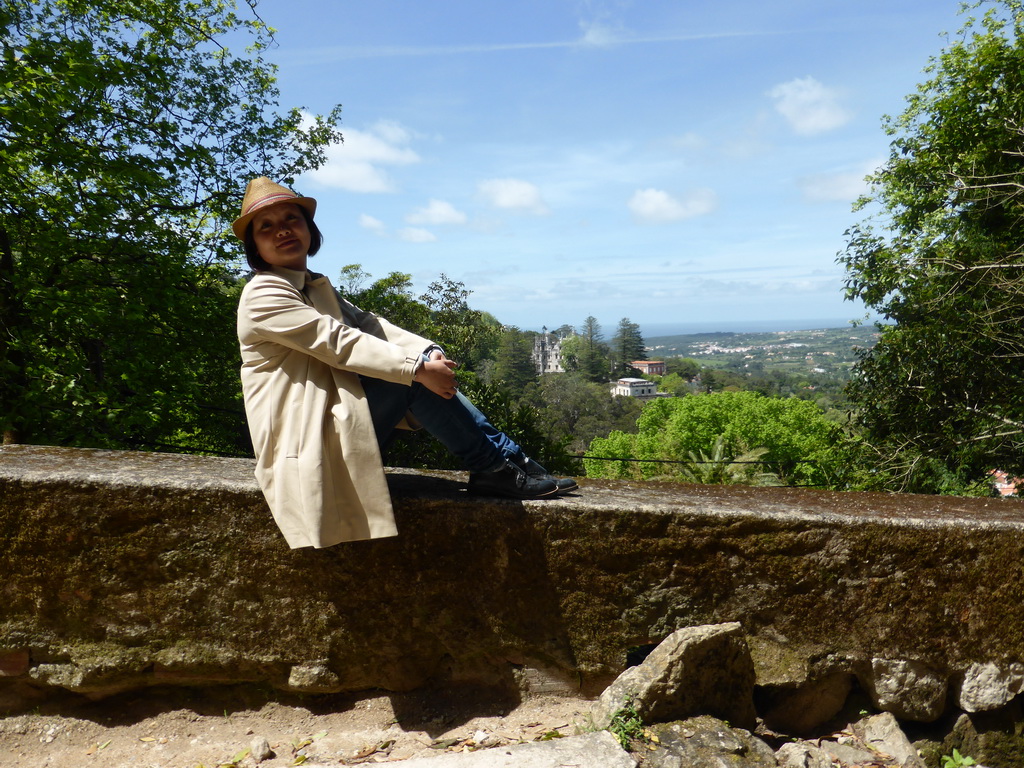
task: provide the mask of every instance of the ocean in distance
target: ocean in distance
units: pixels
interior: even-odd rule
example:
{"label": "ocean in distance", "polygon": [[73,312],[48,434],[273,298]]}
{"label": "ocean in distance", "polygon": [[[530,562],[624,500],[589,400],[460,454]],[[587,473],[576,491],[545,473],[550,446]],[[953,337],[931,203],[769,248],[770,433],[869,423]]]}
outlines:
{"label": "ocean in distance", "polygon": [[[793,331],[848,328],[853,318],[824,318],[781,320],[750,320],[697,322],[639,323],[644,339],[667,336],[701,334],[722,332],[745,333],[767,333],[779,331]],[[606,336],[614,332],[615,327],[605,330]],[[865,321],[866,324],[874,321]]]}
{"label": "ocean in distance", "polygon": [[[851,317],[839,317],[800,319],[713,321],[686,321],[647,323],[638,323],[644,339],[668,336],[701,334],[725,332],[738,333],[762,333],[849,328],[855,319],[863,325],[872,325],[878,318],[872,317],[865,319],[863,315],[857,318]],[[601,329],[605,339],[609,339],[615,332],[618,322],[611,324],[601,324]],[[539,332],[543,329],[539,327],[528,327],[521,329]],[[551,331],[553,327],[548,326],[546,330]]]}

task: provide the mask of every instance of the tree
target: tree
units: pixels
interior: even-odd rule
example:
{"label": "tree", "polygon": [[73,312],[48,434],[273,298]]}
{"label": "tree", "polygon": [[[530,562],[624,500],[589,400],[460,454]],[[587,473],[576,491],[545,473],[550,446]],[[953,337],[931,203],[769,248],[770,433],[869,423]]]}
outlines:
{"label": "tree", "polygon": [[666,373],[672,374],[673,373],[677,374],[686,381],[691,382],[701,373],[701,365],[695,359],[675,356],[666,359]]}
{"label": "tree", "polygon": [[[0,298],[0,418],[6,439],[100,446],[158,447],[192,434],[207,449],[238,450],[242,443],[233,316],[239,286],[234,269],[240,251],[224,232],[237,212],[246,178],[261,174],[291,183],[295,175],[322,164],[324,145],[337,140],[338,109],[325,118],[308,119],[297,109],[276,115],[275,69],[261,57],[271,40],[269,30],[255,14],[243,19],[218,0],[114,2],[110,0],[16,0],[3,4],[0,73],[5,92],[0,104]],[[235,57],[218,41],[245,34],[252,42],[245,56]]]}
{"label": "tree", "polygon": [[[885,319],[877,345],[861,354],[849,392],[869,443],[880,449],[881,476],[890,477],[898,489],[941,490],[930,478],[955,475],[968,485],[994,467],[1024,473],[1024,168],[1024,10],[1019,0],[1004,0],[978,20],[969,18],[959,36],[925,69],[929,77],[908,100],[906,111],[885,121],[886,132],[893,137],[888,162],[870,178],[872,193],[858,204],[879,211],[851,230],[840,261],[847,267],[847,297],[859,299]],[[941,466],[922,475],[919,470],[936,462]]]}
{"label": "tree", "polygon": [[371,275],[362,271],[361,266],[356,264],[344,267],[340,276],[341,289],[346,298],[361,309],[374,313],[403,328],[428,338],[432,338],[434,329],[429,307],[413,295],[411,274],[392,272],[383,278],[373,281],[367,288],[360,288]]}
{"label": "tree", "polygon": [[639,325],[630,321],[629,318],[621,318],[616,333],[611,342],[610,351],[612,376],[627,375],[633,370],[631,362],[647,359],[645,344]]}
{"label": "tree", "polygon": [[533,334],[525,333],[514,327],[507,327],[502,331],[496,354],[493,375],[499,384],[514,393],[521,393],[526,386],[537,379],[537,370],[532,358]]}
{"label": "tree", "polygon": [[442,273],[437,280],[431,283],[427,291],[420,298],[430,310],[432,332],[426,335],[444,347],[449,358],[455,360],[465,367],[472,369],[481,358],[477,351],[482,348],[492,349],[500,330],[491,317],[478,310],[470,308],[467,301],[471,291],[465,288],[463,283],[452,280]]}
{"label": "tree", "polygon": [[579,340],[575,350],[576,364],[579,370],[593,382],[604,382],[608,380],[608,346],[603,340],[603,334],[600,325],[594,316],[588,316],[578,334]]}
{"label": "tree", "polygon": [[[793,398],[785,399],[767,398],[752,392],[722,392],[705,395],[656,399],[646,404],[638,420],[636,434],[611,433],[606,439],[594,439],[587,453],[592,458],[585,461],[587,476],[648,478],[672,476],[682,480],[693,475],[664,462],[682,462],[684,467],[702,455],[726,467],[752,451],[764,451],[754,474],[775,475],[790,484],[807,484],[837,488],[846,488],[849,463],[845,440],[840,427],[827,419],[814,403]],[[643,461],[602,461],[598,457]]]}
{"label": "tree", "polygon": [[642,407],[642,402],[635,398],[611,396],[607,385],[592,383],[579,373],[542,374],[537,386],[526,389],[523,398],[538,404],[548,437],[554,441],[567,440],[568,450],[581,454],[594,438],[606,436],[614,430],[630,432],[636,429],[636,422]]}

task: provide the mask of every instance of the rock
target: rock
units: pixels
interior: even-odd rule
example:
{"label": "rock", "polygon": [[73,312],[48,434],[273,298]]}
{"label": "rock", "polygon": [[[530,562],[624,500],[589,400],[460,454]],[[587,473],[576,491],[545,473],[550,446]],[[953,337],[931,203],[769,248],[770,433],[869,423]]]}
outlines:
{"label": "rock", "polygon": [[1024,736],[1020,724],[1024,717],[1019,699],[999,709],[979,713],[961,714],[942,745],[942,754],[951,754],[953,748],[957,748],[961,754],[972,757],[979,765],[1004,766],[1024,766]]}
{"label": "rock", "polygon": [[776,768],[777,763],[774,753],[768,745],[745,730],[732,728],[721,720],[707,715],[676,722],[656,726],[650,730],[657,740],[655,749],[646,756],[644,765],[650,768],[732,768]]}
{"label": "rock", "polygon": [[627,669],[604,691],[592,710],[594,723],[599,729],[608,727],[614,713],[631,702],[642,722],[666,722],[701,714],[713,715],[742,726],[755,724],[753,690],[755,679],[753,663],[739,622],[680,629],[661,642],[640,665]]}
{"label": "rock", "polygon": [[823,740],[820,746],[822,751],[832,758],[833,762],[837,762],[843,766],[857,766],[877,764],[880,756],[871,750],[850,744],[846,744],[833,741]]}
{"label": "rock", "polygon": [[958,695],[958,705],[960,709],[972,713],[996,709],[1005,705],[1024,689],[1024,665],[1016,662],[1004,665],[998,665],[994,663],[974,663],[965,671]]}
{"label": "rock", "polygon": [[776,731],[799,735],[811,733],[839,713],[846,702],[852,686],[852,676],[844,672],[836,672],[796,687],[775,686],[764,690],[759,699],[759,713],[767,726]]}
{"label": "rock", "polygon": [[289,689],[306,693],[333,693],[342,690],[341,679],[324,664],[294,665],[289,672],[288,685]]}
{"label": "rock", "polygon": [[853,731],[866,746],[880,753],[890,756],[904,768],[926,768],[924,762],[899,725],[895,717],[889,711],[863,719],[853,725]]}
{"label": "rock", "polygon": [[779,768],[833,768],[833,762],[831,757],[819,747],[806,743],[786,743],[775,753]]}
{"label": "rock", "polygon": [[871,663],[871,674],[861,681],[878,709],[890,712],[900,719],[922,722],[932,722],[939,718],[944,710],[948,687],[946,678],[938,675],[927,665],[915,660],[898,660],[874,658]]}
{"label": "rock", "polygon": [[578,736],[479,750],[474,752],[446,753],[429,757],[414,757],[402,762],[402,768],[494,768],[563,768],[567,766],[585,766],[589,768],[636,768],[636,761],[619,745],[614,736],[605,731]]}
{"label": "rock", "polygon": [[274,755],[267,739],[262,737],[255,737],[250,744],[250,752],[253,759],[258,763],[268,759]]}

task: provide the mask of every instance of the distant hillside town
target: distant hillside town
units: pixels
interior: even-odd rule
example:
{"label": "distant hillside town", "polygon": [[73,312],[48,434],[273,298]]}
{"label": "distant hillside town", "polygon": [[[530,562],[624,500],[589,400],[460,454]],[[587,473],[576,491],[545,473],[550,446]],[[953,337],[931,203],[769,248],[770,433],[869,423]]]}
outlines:
{"label": "distant hillside town", "polygon": [[[535,336],[531,358],[538,374],[555,373],[566,373],[562,355],[562,343],[565,338],[545,330]],[[647,399],[669,395],[665,393],[658,393],[656,383],[642,378],[622,377],[613,382],[611,392],[614,396]],[[645,375],[660,376],[666,374],[666,366],[663,360],[635,360],[630,362],[630,366]]]}

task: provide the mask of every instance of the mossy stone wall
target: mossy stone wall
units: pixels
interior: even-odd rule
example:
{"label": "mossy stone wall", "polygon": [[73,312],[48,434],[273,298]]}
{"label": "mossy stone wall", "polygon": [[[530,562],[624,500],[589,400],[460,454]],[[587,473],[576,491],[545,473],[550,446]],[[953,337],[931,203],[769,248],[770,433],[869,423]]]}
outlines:
{"label": "mossy stone wall", "polygon": [[98,696],[155,684],[199,685],[254,681],[293,691],[406,690],[439,680],[515,685],[540,679],[592,696],[624,668],[629,649],[659,641],[680,627],[738,620],[745,629],[762,684],[795,685],[838,670],[869,675],[873,659],[912,660],[954,685],[970,664],[1024,660],[1024,506],[1021,501],[831,493],[797,489],[582,482],[579,494],[549,501],[524,503],[469,497],[461,473],[390,471],[400,536],[321,549],[289,550],[277,532],[245,460],[24,446],[3,446],[0,458],[0,710],[57,687]]}

